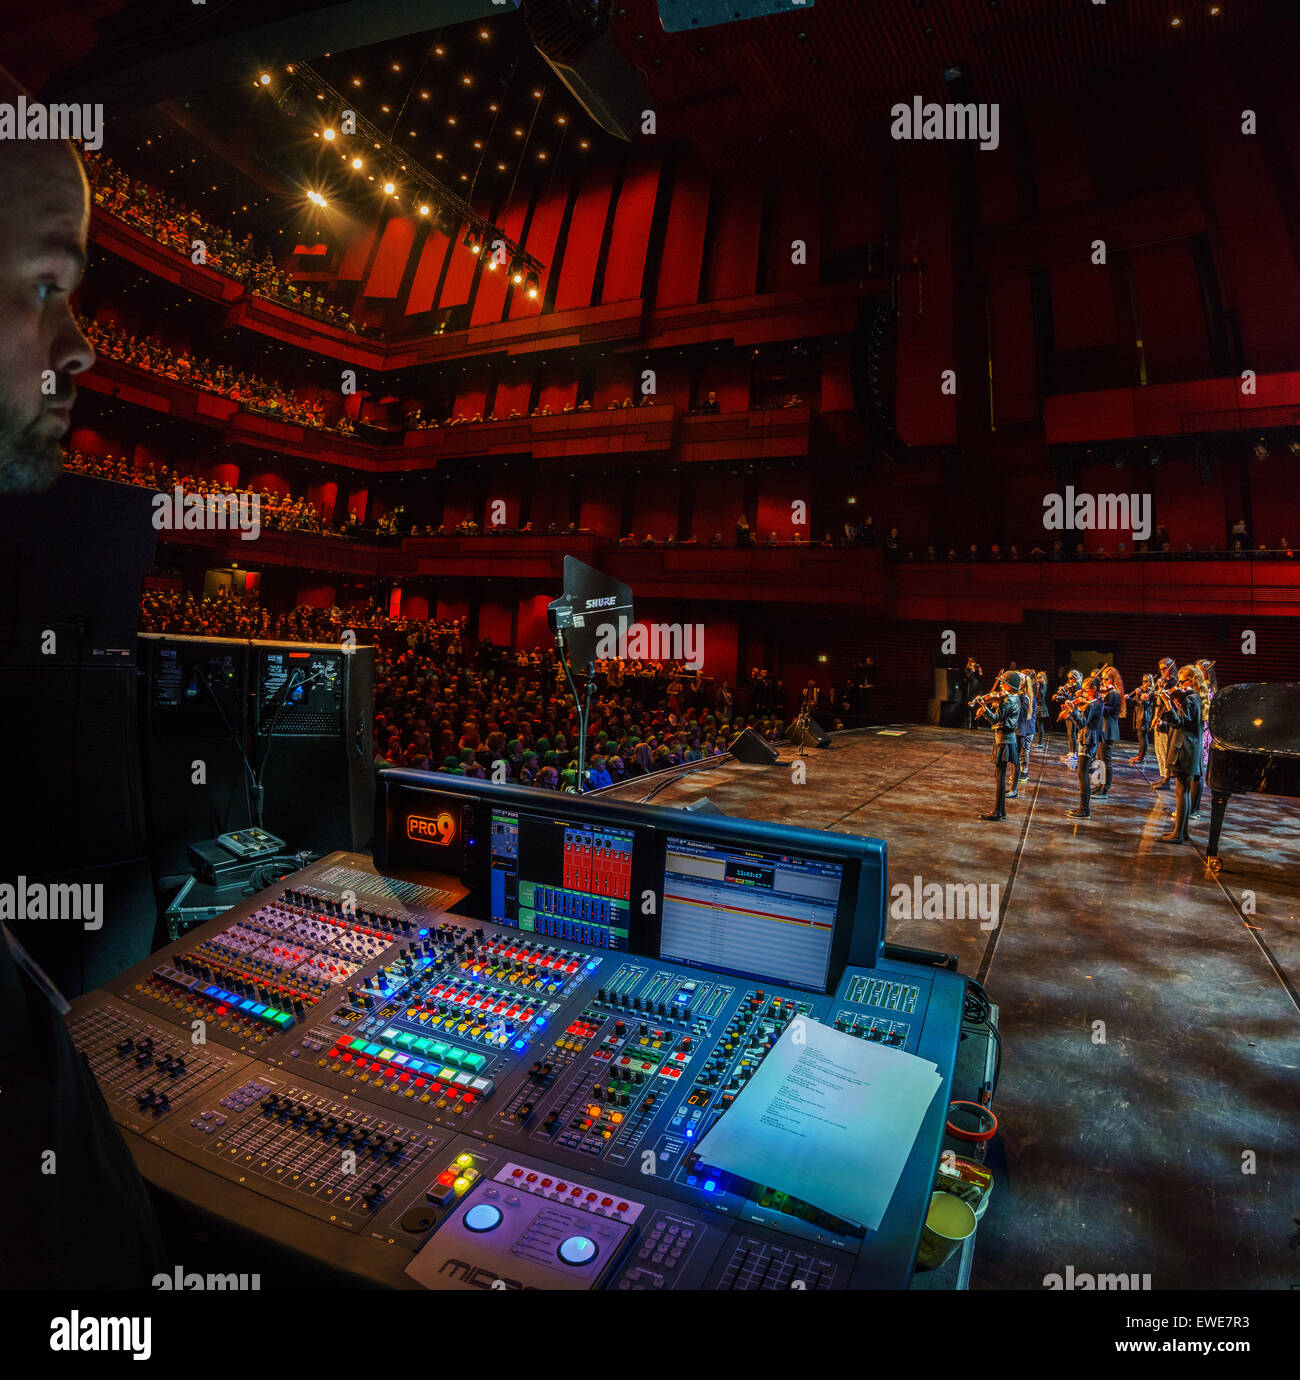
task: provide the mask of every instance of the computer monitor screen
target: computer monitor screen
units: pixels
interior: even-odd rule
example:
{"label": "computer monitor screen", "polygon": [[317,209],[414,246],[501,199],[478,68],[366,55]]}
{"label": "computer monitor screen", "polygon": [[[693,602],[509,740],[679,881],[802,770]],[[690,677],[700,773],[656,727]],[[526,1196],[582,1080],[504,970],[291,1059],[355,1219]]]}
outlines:
{"label": "computer monitor screen", "polygon": [[844,871],[843,865],[811,858],[669,836],[667,840],[659,954],[666,960],[825,992]]}
{"label": "computer monitor screen", "polygon": [[298,650],[286,648],[262,651],[259,661],[258,723],[261,733],[268,733],[273,723],[275,733],[299,736],[336,733],[341,729],[343,693],[343,653],[310,649]]}
{"label": "computer monitor screen", "polygon": [[493,808],[491,816],[490,875],[490,908],[492,921],[540,936],[623,952],[629,951],[631,912],[630,905],[634,832],[630,829],[545,818],[518,811]]}

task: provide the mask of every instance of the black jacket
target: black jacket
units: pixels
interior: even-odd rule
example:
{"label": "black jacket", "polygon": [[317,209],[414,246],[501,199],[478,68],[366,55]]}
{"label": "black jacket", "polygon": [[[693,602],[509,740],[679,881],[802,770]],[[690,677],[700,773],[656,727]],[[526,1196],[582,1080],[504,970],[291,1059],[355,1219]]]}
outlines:
{"label": "black jacket", "polygon": [[1077,743],[1078,756],[1095,756],[1105,731],[1105,720],[1103,702],[1099,699],[1094,699],[1086,704],[1082,709],[1076,708],[1071,712],[1071,717],[1078,730]]}
{"label": "black jacket", "polygon": [[1203,766],[1203,713],[1199,694],[1189,691],[1181,710],[1166,711],[1161,720],[1170,734],[1168,760],[1172,774],[1193,779],[1201,778]]}
{"label": "black jacket", "polygon": [[1106,690],[1101,700],[1103,706],[1104,724],[1104,740],[1109,741],[1117,741],[1120,735],[1119,726],[1122,704],[1122,698],[1117,690],[1111,689]]}

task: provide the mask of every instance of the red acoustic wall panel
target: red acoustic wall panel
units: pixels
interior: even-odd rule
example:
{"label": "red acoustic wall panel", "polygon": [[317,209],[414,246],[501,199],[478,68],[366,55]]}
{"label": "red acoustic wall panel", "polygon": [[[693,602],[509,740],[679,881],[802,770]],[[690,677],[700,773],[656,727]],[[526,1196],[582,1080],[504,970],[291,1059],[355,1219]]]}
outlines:
{"label": "red acoustic wall panel", "polygon": [[[759,541],[766,541],[772,532],[776,533],[778,541],[790,541],[797,535],[801,541],[819,541],[823,533],[814,531],[810,524],[814,517],[809,478],[793,473],[771,473],[763,477],[758,500],[755,528]],[[795,517],[803,517],[803,524],[796,524]],[[802,511],[795,508],[796,503],[802,504]]]}
{"label": "red acoustic wall panel", "polygon": [[1116,317],[1110,265],[1093,265],[1087,257],[1065,263],[1053,264],[1050,271],[1052,314],[1056,347],[1063,351],[1086,349],[1115,343],[1118,338],[1118,325]]}
{"label": "red acoustic wall panel", "polygon": [[981,229],[1011,224],[1020,217],[1020,198],[1016,179],[1015,162],[1018,152],[1013,142],[1014,133],[1003,121],[1000,126],[1000,146],[994,150],[981,150],[975,164],[977,183],[978,217]]}
{"label": "red acoustic wall panel", "polygon": [[512,646],[513,608],[501,602],[485,600],[480,604],[477,625],[477,634],[479,638],[489,640],[499,646]]}
{"label": "red acoustic wall panel", "polygon": [[1178,240],[1133,250],[1131,260],[1148,383],[1161,383],[1206,377],[1213,373],[1207,325],[1190,240]]}
{"label": "red acoustic wall panel", "polygon": [[521,600],[518,608],[516,642],[518,648],[529,650],[554,646],[554,639],[548,627],[547,616],[548,604],[554,596],[549,593],[527,597]]}
{"label": "red acoustic wall panel", "polygon": [[[819,282],[821,258],[821,238],[824,198],[823,180],[819,172],[807,169],[781,179],[776,183],[776,202],[767,242],[762,248],[766,274],[765,285],[768,292],[812,287]],[[802,243],[805,262],[802,266],[793,262],[795,241]]]}
{"label": "red acoustic wall panel", "polygon": [[[523,246],[528,253],[549,268],[554,261],[559,229],[561,225],[566,204],[567,188],[561,186],[551,188],[542,194],[534,210]],[[516,290],[511,299],[509,319],[514,320],[540,315],[547,285],[544,280],[540,283],[538,297],[530,299],[524,291]]]}
{"label": "red acoustic wall panel", "polygon": [[332,583],[324,583],[313,582],[303,584],[298,587],[295,604],[299,606],[305,605],[312,608],[328,608],[335,604],[337,599],[337,587]]}
{"label": "red acoustic wall panel", "polygon": [[[1051,91],[1039,95],[1026,103],[1025,121],[1028,132],[1039,214],[1051,215],[1088,204],[1094,194],[1089,165],[1089,154],[1077,108],[1077,96],[1072,92]],[[979,159],[989,156],[981,150]]]}
{"label": "red acoustic wall panel", "polygon": [[309,484],[306,497],[320,512],[326,522],[332,521],[338,495],[338,485],[336,481],[328,480]]}
{"label": "red acoustic wall panel", "polygon": [[830,224],[830,253],[836,254],[851,250],[861,250],[884,239],[883,204],[879,191],[883,182],[882,168],[874,167],[868,170],[857,164],[840,162],[835,165],[835,180],[832,198],[832,214]]}
{"label": "red acoustic wall panel", "polygon": [[371,222],[354,226],[346,241],[346,247],[341,260],[337,276],[343,281],[359,281],[364,275],[379,229],[376,223]]}
{"label": "red acoustic wall panel", "polygon": [[615,209],[610,247],[600,301],[606,303],[638,299],[641,294],[651,227],[660,180],[661,160],[657,154],[642,152],[632,158],[625,170]]}
{"label": "red acoustic wall panel", "polygon": [[[899,206],[899,234],[901,277],[898,290],[898,349],[896,429],[902,441],[915,445],[952,443],[956,438],[956,397],[942,391],[944,371],[955,370],[951,217],[951,152],[946,146],[908,145],[900,167]],[[983,378],[957,378],[957,389],[984,389]]]}
{"label": "red acoustic wall panel", "polygon": [[482,526],[484,515],[474,511],[475,501],[474,484],[468,477],[461,477],[450,481],[445,491],[442,524],[449,532],[469,517]]}
{"label": "red acoustic wall panel", "polygon": [[[491,257],[492,245],[490,241],[484,251],[485,262],[479,281],[471,313],[471,325],[487,324],[501,321],[509,280],[509,261],[508,250],[505,264],[498,263]],[[505,237],[518,242],[522,229],[527,208],[527,197],[523,196],[512,202],[498,223]]]}
{"label": "red acoustic wall panel", "polygon": [[471,375],[466,373],[457,384],[453,416],[460,416],[471,422],[477,415],[481,420],[484,415],[489,381],[486,376],[479,374]]}
{"label": "red acoustic wall panel", "polygon": [[648,470],[638,473],[635,482],[634,531],[639,540],[648,534],[653,535],[658,542],[663,542],[668,535],[677,536],[679,492],[675,476],[659,470]]}
{"label": "red acoustic wall panel", "polygon": [[507,419],[513,410],[522,416],[527,414],[531,388],[531,380],[526,377],[514,377],[509,375],[498,381],[493,409],[498,418]]}
{"label": "red acoustic wall panel", "polygon": [[698,301],[701,266],[709,211],[710,180],[704,168],[690,156],[685,156],[676,163],[672,196],[654,295],[655,306],[662,308],[689,304]]}
{"label": "red acoustic wall panel", "polygon": [[427,237],[421,250],[419,260],[405,308],[405,315],[413,315],[431,310],[444,263],[453,242],[445,233],[431,232]]}
{"label": "red acoustic wall panel", "polygon": [[1242,132],[1242,111],[1253,108],[1260,117],[1254,97],[1241,89],[1222,51],[1200,48],[1176,56],[1184,79],[1181,85],[1183,113],[1195,140],[1202,182],[1213,204],[1225,298],[1236,310],[1245,364],[1259,371],[1293,368],[1296,360],[1296,321],[1300,319],[1300,267],[1284,209],[1278,198],[1260,137]]}
{"label": "red acoustic wall panel", "polygon": [[602,167],[590,170],[585,177],[575,205],[567,233],[555,305],[557,311],[589,306],[591,302],[596,269],[610,205],[614,175],[609,167]]}
{"label": "red acoustic wall panel", "polygon": [[619,494],[613,490],[609,481],[599,481],[593,478],[589,485],[585,487],[582,495],[579,524],[581,528],[608,536],[622,536],[618,529],[621,504]]}
{"label": "red acoustic wall panel", "polygon": [[1028,273],[1015,273],[989,283],[988,310],[994,415],[996,424],[1030,423],[1037,420],[1039,413],[1038,391],[1031,295]]}
{"label": "red acoustic wall panel", "polygon": [[423,621],[427,620],[429,616],[429,600],[427,595],[422,593],[407,593],[403,592],[400,608],[400,617]]}
{"label": "red acoustic wall panel", "polygon": [[464,305],[468,302],[478,257],[463,245],[464,230],[461,226],[453,240],[451,250],[452,256],[437,303],[438,309]]}
{"label": "red acoustic wall panel", "polygon": [[551,472],[543,471],[535,475],[529,517],[535,529],[544,529],[547,524],[553,523],[561,528],[566,528],[570,520],[570,484],[568,470]]}
{"label": "red acoustic wall panel", "polygon": [[577,381],[570,371],[552,368],[542,370],[539,392],[539,406],[549,407],[553,413],[561,413],[566,405],[577,403]]}
{"label": "red acoustic wall panel", "polygon": [[851,357],[847,351],[827,350],[821,356],[821,373],[820,410],[824,412],[853,411],[855,404],[852,391]]}
{"label": "red acoustic wall panel", "polygon": [[736,521],[743,511],[751,526],[756,526],[756,512],[745,510],[744,495],[744,481],[740,476],[712,475],[706,478],[696,477],[694,482],[690,532],[703,544],[719,533],[725,546],[734,546]]}
{"label": "red acoustic wall panel", "polygon": [[711,226],[710,259],[706,275],[706,296],[708,300],[722,300],[752,296],[756,290],[762,210],[762,186],[751,177],[734,176],[724,179],[715,201],[715,223]]}
{"label": "red acoustic wall panel", "polygon": [[398,293],[414,243],[416,225],[413,217],[392,218],[385,227],[379,249],[365,284],[364,295],[371,298],[394,298]]}

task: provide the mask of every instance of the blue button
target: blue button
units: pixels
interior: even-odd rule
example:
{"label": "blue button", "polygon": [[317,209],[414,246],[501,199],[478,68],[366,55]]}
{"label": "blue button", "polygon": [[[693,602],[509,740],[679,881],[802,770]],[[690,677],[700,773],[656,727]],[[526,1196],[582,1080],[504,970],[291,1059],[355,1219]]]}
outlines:
{"label": "blue button", "polygon": [[563,1241],[558,1249],[558,1256],[563,1262],[575,1266],[583,1265],[594,1259],[597,1254],[597,1245],[585,1236],[573,1236]]}
{"label": "blue button", "polygon": [[464,1224],[470,1230],[476,1232],[486,1232],[495,1228],[502,1219],[502,1212],[492,1204],[480,1203],[467,1210],[464,1216]]}

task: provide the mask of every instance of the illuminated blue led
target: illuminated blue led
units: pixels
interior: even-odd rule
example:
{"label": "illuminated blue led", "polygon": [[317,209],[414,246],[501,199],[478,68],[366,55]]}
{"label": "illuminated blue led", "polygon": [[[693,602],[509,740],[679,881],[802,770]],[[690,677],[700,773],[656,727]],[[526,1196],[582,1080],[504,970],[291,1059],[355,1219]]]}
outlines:
{"label": "illuminated blue led", "polygon": [[419,937],[426,937],[430,932],[428,928],[423,928],[418,931]]}
{"label": "illuminated blue led", "polygon": [[599,964],[599,960],[592,960],[586,965],[588,971],[595,970]]}
{"label": "illuminated blue led", "polygon": [[694,1134],[694,1127],[689,1127],[691,1128],[687,1128],[685,1134],[687,1138],[693,1138]]}
{"label": "illuminated blue led", "polygon": [[698,1183],[698,1177],[694,1175],[688,1175],[686,1182],[688,1186],[696,1186]]}
{"label": "illuminated blue led", "polygon": [[517,1050],[522,1050],[525,1046],[526,1042],[524,1040],[520,1039],[514,1042],[514,1048]]}
{"label": "illuminated blue led", "polygon": [[711,1193],[715,1191],[717,1185],[715,1180],[709,1179],[703,1184],[704,1191]]}

